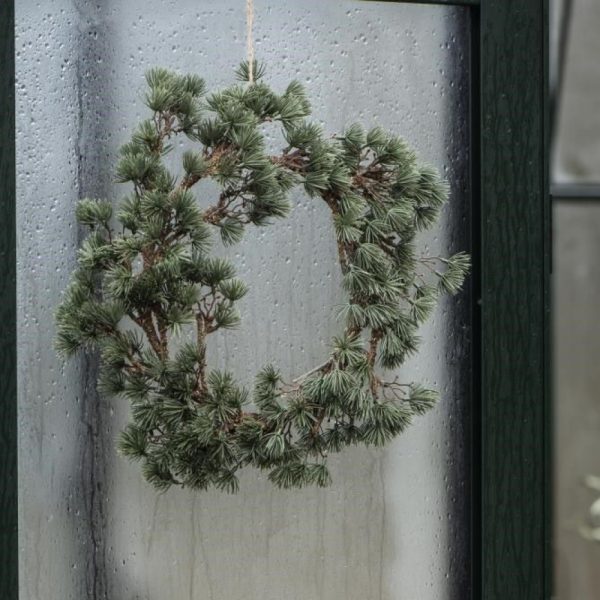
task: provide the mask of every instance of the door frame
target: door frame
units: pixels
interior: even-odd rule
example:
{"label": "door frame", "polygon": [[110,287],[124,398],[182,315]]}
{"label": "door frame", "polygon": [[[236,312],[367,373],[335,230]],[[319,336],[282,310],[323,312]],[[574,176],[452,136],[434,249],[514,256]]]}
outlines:
{"label": "door frame", "polygon": [[[420,4],[465,5],[471,13],[471,91],[473,300],[472,487],[472,600],[539,600],[551,598],[551,426],[549,341],[550,213],[548,182],[548,0],[420,0]],[[0,1],[0,286],[0,573],[0,598],[18,600],[18,512],[17,445],[16,228],[15,79],[14,0]]]}

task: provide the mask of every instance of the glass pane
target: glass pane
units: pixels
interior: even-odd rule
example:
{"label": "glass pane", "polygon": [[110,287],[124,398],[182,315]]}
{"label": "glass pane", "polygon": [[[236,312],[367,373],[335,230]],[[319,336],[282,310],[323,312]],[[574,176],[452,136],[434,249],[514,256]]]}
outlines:
{"label": "glass pane", "polygon": [[[75,201],[85,195],[115,200],[127,191],[112,182],[116,151],[145,109],[140,99],[144,71],[153,65],[200,73],[212,88],[232,83],[234,69],[245,56],[245,13],[243,0],[91,2],[18,0],[17,5],[19,301],[20,514],[21,586],[24,598],[197,599],[286,598],[443,600],[469,596],[469,424],[470,336],[469,291],[442,301],[432,321],[420,331],[424,342],[420,354],[402,367],[403,375],[429,383],[442,393],[443,401],[383,451],[353,448],[332,459],[333,485],[325,490],[279,491],[254,471],[242,474],[238,496],[173,489],[160,496],[142,480],[138,465],[127,463],[114,452],[114,437],[127,421],[129,408],[124,401],[100,399],[95,391],[98,359],[92,354],[64,364],[51,349],[55,330],[51,317],[71,274],[82,234],[73,221]],[[450,181],[451,196],[438,229],[420,237],[420,246],[433,254],[468,250],[469,240],[469,37],[467,8],[326,0],[258,1],[255,8],[256,53],[268,68],[267,80],[280,91],[295,77],[306,84],[316,118],[333,134],[356,120],[398,131]],[[331,334],[338,330],[332,307],[342,299],[336,251],[326,208],[297,192],[291,216],[281,225],[249,231],[241,244],[229,252],[253,287],[243,306],[243,326],[220,337],[212,347],[211,364],[232,370],[247,384],[260,366],[274,358],[287,376],[303,372],[324,360]]]}
{"label": "glass pane", "polygon": [[[554,271],[553,275],[554,353],[554,549],[555,590],[557,598],[591,600],[600,596],[600,525],[597,501],[600,496],[600,406],[596,384],[597,365],[595,355],[600,347],[600,338],[595,309],[600,276],[594,259],[600,248],[600,206],[595,202],[554,202]],[[600,73],[596,58],[599,47],[596,33],[600,22],[600,7],[593,1],[552,0],[553,16],[552,41],[554,78],[559,74],[559,49],[564,55],[562,81],[559,92],[557,122],[551,174],[555,183],[596,184],[600,181],[600,126],[595,101],[600,90]],[[582,186],[572,193],[594,193],[593,187]]]}
{"label": "glass pane", "polygon": [[[558,57],[559,32],[561,27],[567,28],[563,39],[566,45],[563,50],[565,57],[558,95],[558,111],[555,135],[556,136],[552,167],[552,178],[554,183],[600,183],[600,118],[597,108],[597,99],[600,94],[600,66],[597,57],[600,52],[600,40],[597,34],[600,23],[600,3],[594,0],[572,1],[571,18],[567,18],[567,3],[563,0],[553,0],[553,44],[555,61]],[[553,71],[556,76],[558,67],[555,62]]]}
{"label": "glass pane", "polygon": [[555,466],[555,573],[557,598],[591,600],[600,597],[600,522],[597,504],[594,512],[593,505],[600,497],[600,403],[597,358],[600,351],[600,324],[597,317],[598,295],[600,291],[600,271],[597,259],[600,248],[600,205],[596,202],[568,202],[558,202],[554,209],[554,229],[555,233],[553,289],[554,334]]}

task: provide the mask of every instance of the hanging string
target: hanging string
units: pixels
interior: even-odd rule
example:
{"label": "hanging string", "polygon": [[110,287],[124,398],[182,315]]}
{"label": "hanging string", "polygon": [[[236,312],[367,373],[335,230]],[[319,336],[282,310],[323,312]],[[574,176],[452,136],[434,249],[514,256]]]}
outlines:
{"label": "hanging string", "polygon": [[252,31],[253,25],[253,0],[246,0],[247,35],[247,48],[248,70],[248,80],[251,85],[254,79],[254,48]]}

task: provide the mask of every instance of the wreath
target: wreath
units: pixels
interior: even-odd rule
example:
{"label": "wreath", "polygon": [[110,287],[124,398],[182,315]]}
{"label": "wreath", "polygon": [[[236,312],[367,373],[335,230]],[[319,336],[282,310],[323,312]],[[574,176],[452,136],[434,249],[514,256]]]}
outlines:
{"label": "wreath", "polygon": [[[214,486],[234,493],[238,488],[238,470],[250,466],[269,471],[268,478],[277,487],[327,486],[331,481],[326,458],[352,444],[384,446],[436,403],[437,393],[416,383],[384,378],[386,370],[396,369],[418,349],[417,328],[431,315],[441,294],[459,292],[469,267],[469,257],[462,252],[451,257],[417,255],[414,242],[419,231],[433,227],[448,196],[447,185],[430,166],[421,165],[405,140],[378,127],[367,130],[355,123],[338,136],[327,137],[320,126],[307,120],[311,108],[303,86],[295,80],[279,95],[263,81],[264,67],[245,61],[236,72],[240,82],[207,95],[204,79],[154,68],[146,73],[148,89],[143,101],[153,113],[136,127],[129,142],[120,147],[116,181],[132,184],[133,190],[120,201],[114,222],[111,202],[83,198],[76,207],[77,221],[91,230],[78,252],[78,266],[56,312],[58,352],[68,357],[84,346],[100,349],[101,368],[98,385],[101,394],[122,396],[131,402],[131,419],[117,441],[121,454],[141,462],[144,478],[161,490],[174,484],[201,490]],[[247,226],[266,226],[290,213],[289,192],[297,186],[330,208],[346,302],[337,309],[342,331],[332,341],[328,360],[293,381],[285,381],[276,366],[266,365],[256,376],[252,391],[238,384],[232,372],[207,369],[208,337],[215,332],[237,327],[241,320],[236,305],[249,290],[228,259],[210,254],[215,231],[225,246],[240,242]],[[178,177],[167,168],[164,159],[181,133],[195,144],[182,155],[183,173]],[[208,178],[218,185],[216,204],[202,210],[193,187]],[[267,148],[265,128],[280,125],[283,150],[274,156]]]}

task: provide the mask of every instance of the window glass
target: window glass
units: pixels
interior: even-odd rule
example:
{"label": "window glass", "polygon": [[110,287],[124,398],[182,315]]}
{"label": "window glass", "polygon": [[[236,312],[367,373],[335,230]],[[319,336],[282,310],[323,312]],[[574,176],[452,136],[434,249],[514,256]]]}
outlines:
{"label": "window glass", "polygon": [[[238,496],[173,489],[160,496],[142,480],[138,467],[115,454],[114,437],[128,419],[127,403],[99,397],[95,390],[98,357],[91,354],[64,364],[53,352],[53,313],[70,276],[82,234],[74,223],[75,200],[86,195],[115,201],[128,190],[114,184],[113,169],[117,149],[146,110],[140,99],[145,69],[156,65],[201,74],[212,88],[232,83],[236,66],[245,56],[245,13],[243,0],[47,1],[17,1],[19,405],[20,579],[23,598],[151,600],[211,598],[215,600],[323,598],[328,600],[381,599],[439,600],[468,597],[470,575],[469,482],[470,322],[468,289],[457,298],[443,300],[432,322],[422,329],[422,351],[403,368],[403,375],[430,383],[442,393],[441,404],[382,452],[355,447],[332,460],[334,485],[326,490],[278,491],[255,472],[244,473]],[[439,228],[419,241],[431,253],[469,250],[469,25],[467,8],[334,0],[259,1],[255,8],[256,54],[266,64],[268,80],[280,90],[294,77],[306,84],[316,117],[333,134],[356,120],[401,132],[425,160],[440,168],[451,185],[451,198]],[[290,219],[269,229],[249,231],[243,243],[229,251],[253,286],[243,305],[243,326],[218,338],[211,348],[211,364],[231,369],[247,384],[261,365],[275,358],[286,374],[303,373],[326,357],[326,344],[337,327],[332,306],[341,301],[340,276],[327,210],[298,192]]]}

